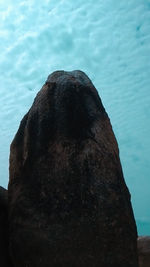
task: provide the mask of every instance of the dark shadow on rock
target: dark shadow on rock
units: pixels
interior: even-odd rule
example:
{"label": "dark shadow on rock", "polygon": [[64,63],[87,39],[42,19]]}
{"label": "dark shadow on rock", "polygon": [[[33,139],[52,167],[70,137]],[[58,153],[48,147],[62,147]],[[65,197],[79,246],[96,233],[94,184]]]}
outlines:
{"label": "dark shadow on rock", "polygon": [[8,236],[8,231],[9,233],[8,226],[8,207],[7,194],[7,190],[0,186],[0,267],[12,267],[11,262],[10,264],[9,253]]}
{"label": "dark shadow on rock", "polygon": [[97,267],[137,267],[137,235],[135,222],[131,205],[129,192],[125,183],[120,162],[118,147],[109,119],[98,94],[90,79],[81,71],[66,72],[58,71],[50,75],[45,84],[35,99],[32,106],[21,122],[19,129],[11,145],[10,160],[9,201],[10,247],[11,256],[15,267]]}

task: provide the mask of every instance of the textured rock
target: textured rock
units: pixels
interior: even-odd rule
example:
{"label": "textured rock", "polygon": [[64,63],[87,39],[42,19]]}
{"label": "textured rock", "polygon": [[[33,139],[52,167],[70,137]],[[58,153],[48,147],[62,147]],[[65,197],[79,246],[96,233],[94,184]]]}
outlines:
{"label": "textured rock", "polygon": [[81,71],[66,72],[58,71],[50,75],[45,84],[37,96],[31,108],[22,120],[18,131],[11,145],[10,160],[9,205],[10,235],[10,251],[15,267],[46,267],[50,266],[54,267],[107,267],[116,266],[127,267],[132,266],[137,267],[137,232],[130,200],[130,195],[125,183],[120,162],[118,147],[109,119],[96,90],[89,78]]}
{"label": "textured rock", "polygon": [[150,236],[141,236],[139,237],[138,238],[138,246],[139,262],[139,267],[150,267]]}
{"label": "textured rock", "polygon": [[10,261],[9,258],[8,241],[8,215],[7,198],[7,190],[0,186],[0,267],[11,267]]}

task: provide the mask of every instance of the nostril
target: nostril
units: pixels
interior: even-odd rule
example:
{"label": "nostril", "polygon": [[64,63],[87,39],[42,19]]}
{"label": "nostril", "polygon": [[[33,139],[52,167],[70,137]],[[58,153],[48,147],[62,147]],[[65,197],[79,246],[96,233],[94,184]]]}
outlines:
{"label": "nostril", "polygon": [[77,87],[76,90],[77,94],[80,90],[79,87]]}

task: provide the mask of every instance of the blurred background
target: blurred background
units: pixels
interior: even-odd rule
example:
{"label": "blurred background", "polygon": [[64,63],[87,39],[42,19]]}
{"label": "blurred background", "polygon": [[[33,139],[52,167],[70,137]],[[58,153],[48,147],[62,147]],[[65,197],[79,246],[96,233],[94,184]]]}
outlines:
{"label": "blurred background", "polygon": [[33,100],[50,73],[56,70],[72,70],[79,69],[85,72],[93,82],[99,93],[110,119],[119,144],[121,161],[126,182],[132,196],[132,202],[139,235],[150,234],[150,139],[149,135],[150,129],[150,17],[150,0],[128,0],[124,1],[116,0],[45,0],[0,0],[0,185],[7,187],[9,177],[8,170],[9,146],[19,126],[20,121],[31,105]]}

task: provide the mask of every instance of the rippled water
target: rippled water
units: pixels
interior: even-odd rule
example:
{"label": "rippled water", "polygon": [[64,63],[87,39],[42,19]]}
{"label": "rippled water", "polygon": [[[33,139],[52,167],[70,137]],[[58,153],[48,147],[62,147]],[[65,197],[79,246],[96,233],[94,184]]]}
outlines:
{"label": "rippled water", "polygon": [[0,184],[6,187],[8,182],[8,168],[9,146],[23,116],[30,106],[37,92],[51,72],[58,69],[70,70],[81,69],[87,73],[97,88],[110,118],[119,143],[121,160],[126,181],[132,195],[132,201],[138,228],[139,234],[150,234],[150,214],[149,210],[150,202],[150,140],[149,136],[150,126],[150,11],[150,0],[128,0],[124,1],[114,0],[75,0],[36,0],[0,0],[0,96]]}

